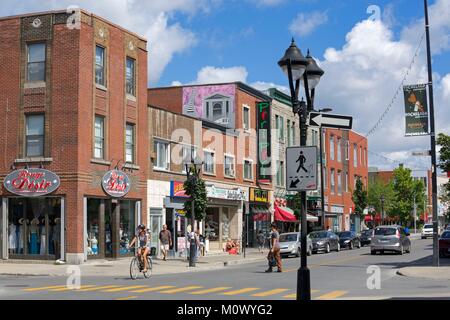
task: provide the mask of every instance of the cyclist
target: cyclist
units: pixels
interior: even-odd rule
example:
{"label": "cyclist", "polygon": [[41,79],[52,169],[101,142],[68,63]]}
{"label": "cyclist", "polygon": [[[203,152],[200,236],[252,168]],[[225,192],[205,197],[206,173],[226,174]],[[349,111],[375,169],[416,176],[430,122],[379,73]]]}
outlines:
{"label": "cyclist", "polygon": [[148,271],[147,258],[147,257],[150,252],[150,250],[148,246],[149,243],[145,225],[141,224],[140,224],[137,229],[137,230],[136,234],[131,242],[128,247],[129,249],[133,246],[136,241],[138,241],[139,246],[137,252],[137,256],[142,259],[143,257],[144,264],[144,268],[143,272],[145,273]]}

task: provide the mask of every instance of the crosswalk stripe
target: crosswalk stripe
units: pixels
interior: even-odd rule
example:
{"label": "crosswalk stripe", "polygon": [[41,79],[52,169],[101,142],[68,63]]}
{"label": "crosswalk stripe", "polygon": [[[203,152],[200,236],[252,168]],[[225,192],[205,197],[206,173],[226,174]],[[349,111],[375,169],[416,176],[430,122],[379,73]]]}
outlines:
{"label": "crosswalk stripe", "polygon": [[322,295],[316,298],[320,300],[333,299],[340,297],[346,294],[348,292],[346,291],[333,291],[326,294]]}
{"label": "crosswalk stripe", "polygon": [[104,290],[100,290],[103,292],[117,292],[124,291],[128,290],[133,289],[145,288],[145,286],[141,285],[135,285],[133,286],[129,286],[116,288]]}
{"label": "crosswalk stripe", "polygon": [[136,290],[131,291],[129,292],[135,293],[139,293],[152,292],[165,289],[175,288],[175,286],[157,286],[159,287],[148,288]]}
{"label": "crosswalk stripe", "polygon": [[80,289],[79,292],[87,292],[100,290],[104,289],[108,289],[120,287],[117,285],[108,285],[106,286],[96,286],[89,288],[84,289]]}
{"label": "crosswalk stripe", "polygon": [[71,291],[85,289],[85,288],[89,288],[96,287],[93,285],[87,285],[85,286],[80,286],[80,289],[75,288],[71,287],[67,287],[67,286],[63,288],[50,289],[47,291],[56,292]]}
{"label": "crosswalk stripe", "polygon": [[236,295],[253,291],[259,290],[261,288],[245,288],[241,289],[232,291],[229,291],[221,294],[225,295]]}
{"label": "crosswalk stripe", "polygon": [[130,296],[128,297],[118,298],[114,300],[129,300],[138,298],[138,296]]}
{"label": "crosswalk stripe", "polygon": [[[298,294],[295,293],[291,294],[283,296],[283,298],[289,298],[287,299],[291,298],[295,298],[294,299],[298,296],[296,295]],[[321,290],[313,290],[315,289],[311,290],[311,293],[316,293],[320,291]]]}
{"label": "crosswalk stripe", "polygon": [[160,291],[160,293],[162,293],[169,294],[182,292],[187,291],[194,289],[199,289],[204,287],[200,286],[187,286],[189,287],[185,287],[176,289],[171,289],[163,291]]}
{"label": "crosswalk stripe", "polygon": [[265,297],[278,294],[290,290],[288,289],[274,289],[272,290],[271,290],[259,293],[253,294],[252,295],[252,296],[257,297]]}
{"label": "crosswalk stripe", "polygon": [[226,290],[229,289],[231,289],[231,287],[218,287],[214,288],[208,289],[197,291],[191,292],[190,294],[198,295],[210,293],[213,293]]}
{"label": "crosswalk stripe", "polygon": [[66,287],[66,285],[59,285],[57,286],[49,286],[45,287],[31,288],[24,289],[23,291],[31,292],[36,291],[41,291],[50,289],[61,288]]}

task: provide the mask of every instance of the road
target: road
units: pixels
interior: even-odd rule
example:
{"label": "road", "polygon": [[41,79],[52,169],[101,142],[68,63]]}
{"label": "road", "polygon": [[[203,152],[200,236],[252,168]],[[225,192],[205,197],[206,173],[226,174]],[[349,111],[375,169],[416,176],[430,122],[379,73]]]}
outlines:
{"label": "road", "polygon": [[[149,279],[130,280],[127,269],[122,277],[113,278],[107,277],[81,277],[81,289],[75,290],[66,287],[66,278],[54,277],[0,277],[0,299],[36,299],[53,300],[70,299],[121,300],[151,299],[160,300],[168,299],[173,300],[236,300],[245,299],[256,300],[295,299],[297,273],[299,258],[283,259],[284,273],[264,273],[266,266],[264,262],[232,266],[221,270],[154,276]],[[371,256],[369,247],[326,254],[314,255],[308,259],[311,272],[312,299],[380,299],[403,298],[450,298],[450,282],[435,281],[398,276],[395,271],[400,267],[428,263],[432,251],[431,240],[418,240],[412,240],[412,253],[401,255],[390,254]],[[372,275],[367,273],[368,266],[377,266],[381,272],[381,289],[367,289],[367,279]]]}

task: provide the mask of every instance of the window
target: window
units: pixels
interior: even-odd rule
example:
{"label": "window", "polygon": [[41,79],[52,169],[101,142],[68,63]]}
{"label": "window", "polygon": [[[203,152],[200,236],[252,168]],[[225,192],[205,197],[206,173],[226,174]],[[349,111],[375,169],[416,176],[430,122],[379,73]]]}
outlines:
{"label": "window", "polygon": [[196,148],[193,146],[188,146],[184,145],[183,147],[182,145],[182,157],[183,161],[182,166],[183,167],[182,170],[183,173],[187,173],[186,172],[185,164],[187,163],[189,164],[193,162],[196,157]]}
{"label": "window", "polygon": [[252,162],[251,160],[244,160],[244,179],[247,180],[253,180]]}
{"label": "window", "polygon": [[243,109],[243,129],[245,130],[249,130],[250,128],[250,110],[248,106],[244,106]]}
{"label": "window", "polygon": [[319,146],[319,141],[318,143],[319,137],[319,132],[314,130],[312,130],[312,144],[310,145],[315,146]]}
{"label": "window", "polygon": [[224,172],[225,176],[230,177],[235,177],[235,172],[234,168],[235,168],[234,160],[234,156],[231,156],[225,155],[224,168]]}
{"label": "window", "polygon": [[46,57],[46,43],[33,43],[27,45],[27,82],[45,81]]}
{"label": "window", "polygon": [[295,144],[295,122],[292,122],[291,129],[290,127],[291,133],[290,137],[291,136],[290,146],[294,146]]}
{"label": "window", "polygon": [[333,160],[334,160],[334,137],[332,134],[330,137],[330,159]]}
{"label": "window", "polygon": [[213,174],[215,174],[215,162],[214,158],[215,156],[213,152],[205,151],[204,152],[204,173]]}
{"label": "window", "polygon": [[96,84],[98,84],[102,86],[106,86],[105,77],[105,48],[97,45],[96,48],[95,69],[95,80]]}
{"label": "window", "polygon": [[340,171],[338,171],[338,194],[341,195],[342,193],[342,172]]}
{"label": "window", "polygon": [[349,182],[348,178],[348,174],[346,171],[345,176],[345,192],[349,192],[348,185]]}
{"label": "window", "polygon": [[125,137],[126,135],[126,143],[125,147],[126,147],[125,161],[129,163],[134,163],[135,161],[135,126],[132,124],[126,124]]}
{"label": "window", "polygon": [[221,125],[230,125],[230,121],[232,121],[231,115],[233,106],[231,97],[225,96],[218,94],[208,97],[204,102],[204,114],[209,121],[217,123]]}
{"label": "window", "polygon": [[330,182],[330,189],[331,189],[330,191],[333,195],[335,192],[335,170],[333,169],[331,169]]}
{"label": "window", "polygon": [[40,114],[41,115],[26,115],[26,157],[35,157],[44,156],[44,115]]}
{"label": "window", "polygon": [[287,140],[288,146],[291,146],[291,122],[288,118],[287,120]]}
{"label": "window", "polygon": [[276,121],[277,137],[280,141],[284,141],[284,119],[282,116],[276,115]]}
{"label": "window", "polygon": [[324,183],[324,189],[325,191],[328,187],[327,180],[327,168],[324,167],[323,169]]}
{"label": "window", "polygon": [[340,162],[342,161],[341,154],[341,147],[342,149],[341,143],[341,139],[339,138],[337,138],[337,161]]}
{"label": "window", "polygon": [[169,170],[170,157],[169,156],[169,144],[165,142],[159,140],[155,140],[154,143],[154,152],[156,156],[156,160],[154,164],[154,168],[156,169],[163,170]]}
{"label": "window", "polygon": [[347,161],[349,160],[350,146],[350,142],[348,141],[346,141],[345,146],[345,160]]}
{"label": "window", "polygon": [[100,159],[104,159],[104,117],[100,116],[95,116],[94,131],[94,158]]}
{"label": "window", "polygon": [[282,161],[277,161],[277,185],[280,186],[284,186],[284,162]]}
{"label": "window", "polygon": [[126,60],[126,93],[135,96],[135,60],[131,58],[127,57]]}
{"label": "window", "polygon": [[354,167],[357,167],[357,146],[358,145],[354,144],[354,149],[353,156],[354,160],[353,158],[354,162]]}

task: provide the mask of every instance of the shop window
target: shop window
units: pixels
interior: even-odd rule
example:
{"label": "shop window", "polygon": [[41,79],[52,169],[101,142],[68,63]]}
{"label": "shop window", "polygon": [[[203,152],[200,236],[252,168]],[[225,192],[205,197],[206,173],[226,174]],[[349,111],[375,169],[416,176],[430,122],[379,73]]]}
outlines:
{"label": "shop window", "polygon": [[103,86],[106,86],[105,75],[106,74],[105,69],[105,48],[101,46],[97,45],[96,47],[95,68],[95,80],[96,84]]}
{"label": "shop window", "polygon": [[203,169],[204,173],[213,174],[215,174],[215,158],[214,160],[215,155],[213,152],[205,151],[204,152],[204,164]]}
{"label": "shop window", "polygon": [[26,115],[26,157],[35,157],[44,156],[44,117],[43,113],[38,115]]}
{"label": "shop window", "polygon": [[132,124],[126,124],[126,130],[125,134],[126,138],[126,162],[129,163],[135,163],[135,126]]}
{"label": "shop window", "polygon": [[104,117],[100,116],[95,116],[94,133],[94,158],[99,159],[104,159]]}
{"label": "shop window", "polygon": [[223,207],[222,210],[222,241],[226,241],[226,240],[230,239],[230,215],[229,208],[225,207]]}
{"label": "shop window", "polygon": [[46,57],[46,43],[31,43],[27,45],[27,81],[32,82],[45,81]]}
{"label": "shop window", "polygon": [[170,157],[169,156],[169,144],[160,140],[155,140],[154,143],[154,151],[156,155],[156,157],[154,165],[154,169],[163,170],[169,170]]}
{"label": "shop window", "polygon": [[131,253],[130,249],[128,249],[128,245],[132,240],[135,235],[136,229],[135,205],[135,201],[120,201],[120,214],[119,237],[120,244],[119,249],[119,255],[127,255]]}
{"label": "shop window", "polygon": [[136,96],[136,86],[135,81],[136,83],[135,66],[135,60],[127,56],[126,61],[126,93],[132,96]]}
{"label": "shop window", "polygon": [[100,252],[99,247],[100,247],[99,242],[100,238],[99,231],[100,207],[101,199],[87,199],[87,236],[88,248],[87,252],[88,256],[98,256]]}
{"label": "shop window", "polygon": [[218,241],[219,239],[219,227],[220,223],[219,214],[220,209],[218,208],[211,208],[211,207],[206,209],[205,224],[205,233],[207,238],[211,241]]}

